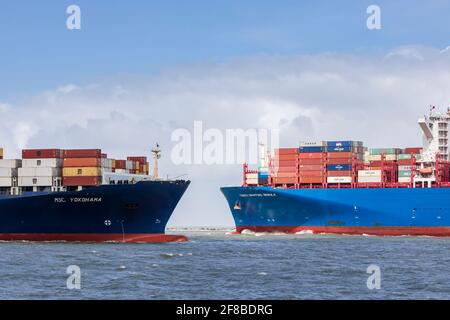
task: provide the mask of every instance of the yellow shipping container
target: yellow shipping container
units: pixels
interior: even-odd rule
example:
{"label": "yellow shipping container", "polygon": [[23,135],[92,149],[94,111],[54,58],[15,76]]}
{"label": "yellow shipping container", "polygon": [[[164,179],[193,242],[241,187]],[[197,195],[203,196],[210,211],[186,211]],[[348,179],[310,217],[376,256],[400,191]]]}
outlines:
{"label": "yellow shipping container", "polygon": [[3,148],[0,148],[0,157],[3,157]]}
{"label": "yellow shipping container", "polygon": [[74,176],[101,176],[102,174],[101,168],[95,167],[78,167],[80,168],[74,167],[65,167],[67,168],[63,168],[63,176],[69,177]]}
{"label": "yellow shipping container", "polygon": [[116,160],[114,159],[112,159],[112,168],[115,169],[116,167]]}

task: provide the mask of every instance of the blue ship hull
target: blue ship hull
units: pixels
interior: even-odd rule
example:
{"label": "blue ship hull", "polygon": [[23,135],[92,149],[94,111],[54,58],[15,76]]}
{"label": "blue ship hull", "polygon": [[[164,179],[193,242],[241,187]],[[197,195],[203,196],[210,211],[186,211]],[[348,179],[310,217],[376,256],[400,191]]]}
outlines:
{"label": "blue ship hull", "polygon": [[0,240],[17,240],[48,241],[56,240],[75,241],[103,241],[148,242],[182,241],[187,239],[183,236],[165,235],[165,227],[177,204],[191,182],[181,181],[145,181],[127,185],[102,185],[75,192],[30,193],[17,196],[0,196]]}
{"label": "blue ship hull", "polygon": [[235,221],[237,232],[241,232],[246,229],[258,232],[281,232],[294,233],[309,230],[318,233],[358,234],[381,235],[415,235],[450,236],[450,188],[363,188],[341,189],[283,189],[267,187],[226,187],[221,189],[227,201]]}

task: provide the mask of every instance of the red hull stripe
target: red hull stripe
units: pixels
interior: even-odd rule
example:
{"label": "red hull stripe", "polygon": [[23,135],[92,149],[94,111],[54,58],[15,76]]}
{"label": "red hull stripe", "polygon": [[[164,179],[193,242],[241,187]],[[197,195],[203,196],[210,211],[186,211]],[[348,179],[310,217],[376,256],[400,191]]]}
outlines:
{"label": "red hull stripe", "polygon": [[13,233],[0,233],[0,240],[5,241],[66,241],[89,242],[104,242],[108,241],[115,242],[136,242],[151,243],[174,242],[183,242],[188,240],[187,237],[180,235],[154,234],[78,234],[74,233],[70,234],[66,233],[62,234],[42,233],[31,233],[27,234]]}
{"label": "red hull stripe", "polygon": [[300,232],[310,230],[314,233],[346,234],[357,235],[361,235],[365,234],[369,235],[386,236],[400,236],[404,235],[419,236],[440,236],[445,237],[450,236],[450,227],[402,227],[398,226],[388,227],[344,227],[316,226],[239,226],[236,230],[238,234],[245,230],[249,230],[255,232],[274,232],[291,234]]}

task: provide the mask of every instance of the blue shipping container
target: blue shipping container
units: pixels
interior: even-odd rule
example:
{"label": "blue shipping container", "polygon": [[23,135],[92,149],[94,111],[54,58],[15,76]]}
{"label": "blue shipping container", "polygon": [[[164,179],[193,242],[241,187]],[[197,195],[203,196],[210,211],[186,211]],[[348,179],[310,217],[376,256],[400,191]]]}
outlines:
{"label": "blue shipping container", "polygon": [[327,146],[330,147],[351,147],[353,145],[353,141],[327,141]]}
{"label": "blue shipping container", "polygon": [[319,153],[323,152],[323,147],[317,146],[305,146],[303,147],[299,147],[299,153]]}
{"label": "blue shipping container", "polygon": [[327,147],[327,152],[353,152],[354,150],[352,146],[331,146]]}
{"label": "blue shipping container", "polygon": [[330,171],[348,171],[352,170],[352,165],[350,164],[331,164],[327,165],[327,170]]}

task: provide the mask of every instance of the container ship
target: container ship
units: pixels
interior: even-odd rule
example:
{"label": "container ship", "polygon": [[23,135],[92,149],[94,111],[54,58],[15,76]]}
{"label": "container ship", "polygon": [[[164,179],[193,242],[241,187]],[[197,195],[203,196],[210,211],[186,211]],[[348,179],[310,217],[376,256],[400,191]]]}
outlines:
{"label": "container ship", "polygon": [[158,178],[158,159],[162,156],[158,144],[152,151],[154,162],[153,174],[149,176],[149,163],[146,156],[129,157],[125,160],[111,159],[99,149],[30,149],[22,150],[22,159],[3,159],[3,149],[0,148],[0,240],[7,241],[27,240],[32,241],[152,242],[186,241],[186,237],[165,234],[165,227],[173,211],[191,182],[184,180],[164,180]]}
{"label": "container ship", "polygon": [[236,232],[241,233],[245,230],[257,232],[308,233],[323,233],[397,236],[401,235],[450,236],[450,170],[448,137],[450,117],[450,109],[445,113],[439,113],[431,106],[429,115],[417,120],[423,135],[423,147],[391,148],[366,148],[361,141],[333,141],[303,142],[294,148],[279,148],[270,153],[260,152],[260,166],[253,171],[244,163],[243,176],[244,180],[241,186],[220,188],[227,201],[236,225]]}

